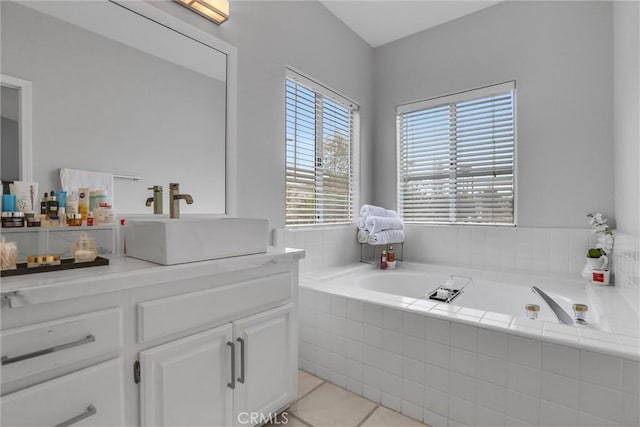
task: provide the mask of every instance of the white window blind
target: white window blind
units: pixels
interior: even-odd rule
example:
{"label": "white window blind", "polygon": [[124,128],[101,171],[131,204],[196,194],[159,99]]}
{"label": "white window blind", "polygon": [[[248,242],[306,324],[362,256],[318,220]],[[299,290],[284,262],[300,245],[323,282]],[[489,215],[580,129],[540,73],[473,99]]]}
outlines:
{"label": "white window blind", "polygon": [[286,84],[286,226],[348,223],[354,221],[354,209],[357,190],[355,176],[357,176],[356,146],[357,124],[357,106],[327,88],[288,70]]}
{"label": "white window blind", "polygon": [[397,108],[398,151],[398,205],[405,222],[515,224],[514,210],[515,113],[514,109],[515,81],[401,106]]}

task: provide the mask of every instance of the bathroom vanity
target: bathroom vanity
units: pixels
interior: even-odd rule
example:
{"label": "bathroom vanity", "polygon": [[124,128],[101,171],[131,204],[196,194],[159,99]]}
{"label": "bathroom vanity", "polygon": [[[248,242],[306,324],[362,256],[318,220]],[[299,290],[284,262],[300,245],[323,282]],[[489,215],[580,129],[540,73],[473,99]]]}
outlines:
{"label": "bathroom vanity", "polygon": [[297,316],[298,260],[303,257],[304,251],[268,248],[267,253],[169,266],[163,266],[131,258],[113,257],[109,266],[6,278],[2,280],[2,397],[1,401],[2,425],[125,425],[133,426],[196,425],[238,426],[256,412],[264,417],[287,406],[297,395]]}

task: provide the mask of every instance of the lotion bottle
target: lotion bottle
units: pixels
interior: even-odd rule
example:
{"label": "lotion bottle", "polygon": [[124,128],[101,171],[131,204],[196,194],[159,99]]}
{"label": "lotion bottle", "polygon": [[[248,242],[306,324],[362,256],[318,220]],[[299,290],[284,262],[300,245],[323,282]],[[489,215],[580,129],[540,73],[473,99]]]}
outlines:
{"label": "lotion bottle", "polygon": [[395,260],[395,255],[393,251],[393,247],[391,246],[390,245],[387,254],[387,262],[394,262]]}

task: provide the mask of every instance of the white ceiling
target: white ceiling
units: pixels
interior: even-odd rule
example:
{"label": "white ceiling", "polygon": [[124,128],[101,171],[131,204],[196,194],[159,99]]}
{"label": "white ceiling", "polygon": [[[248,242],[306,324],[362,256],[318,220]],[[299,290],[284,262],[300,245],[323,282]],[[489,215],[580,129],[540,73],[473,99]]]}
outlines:
{"label": "white ceiling", "polygon": [[455,19],[495,4],[501,1],[476,0],[348,0],[320,0],[321,3],[370,45],[376,47]]}

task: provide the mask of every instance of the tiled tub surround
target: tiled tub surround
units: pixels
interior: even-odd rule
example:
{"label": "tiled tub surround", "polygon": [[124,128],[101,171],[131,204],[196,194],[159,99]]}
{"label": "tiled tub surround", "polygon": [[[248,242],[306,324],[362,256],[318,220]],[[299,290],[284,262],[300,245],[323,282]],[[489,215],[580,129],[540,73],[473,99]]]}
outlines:
{"label": "tiled tub surround", "polygon": [[640,243],[639,239],[627,234],[615,232],[615,247],[613,253],[613,262],[612,266],[615,277],[615,285],[618,290],[635,310],[640,313],[640,270]]}
{"label": "tiled tub surround", "polygon": [[[417,224],[405,224],[406,240],[403,250],[403,259],[410,261],[507,272],[532,273],[539,275],[558,275],[578,278],[585,263],[585,253],[594,239],[591,228],[542,228],[487,226],[452,226]],[[344,265],[359,261],[360,247],[356,240],[356,225],[313,228],[291,228],[274,230],[274,246],[303,248],[306,252],[306,258],[301,261],[301,273]],[[612,262],[612,276],[617,288],[635,310],[640,313],[640,274],[638,270],[640,263],[640,244],[636,237],[616,232],[616,236]]]}
{"label": "tiled tub surround", "polygon": [[[300,365],[302,369],[430,425],[542,425],[546,426],[595,425],[639,425],[640,346],[637,320],[620,335],[583,330],[550,322],[541,322],[513,316],[354,288],[340,280],[345,273],[335,269],[327,276],[319,272],[301,277]],[[532,278],[544,291],[545,279]],[[448,269],[449,274],[474,272]],[[355,269],[372,269],[368,265]]]}

